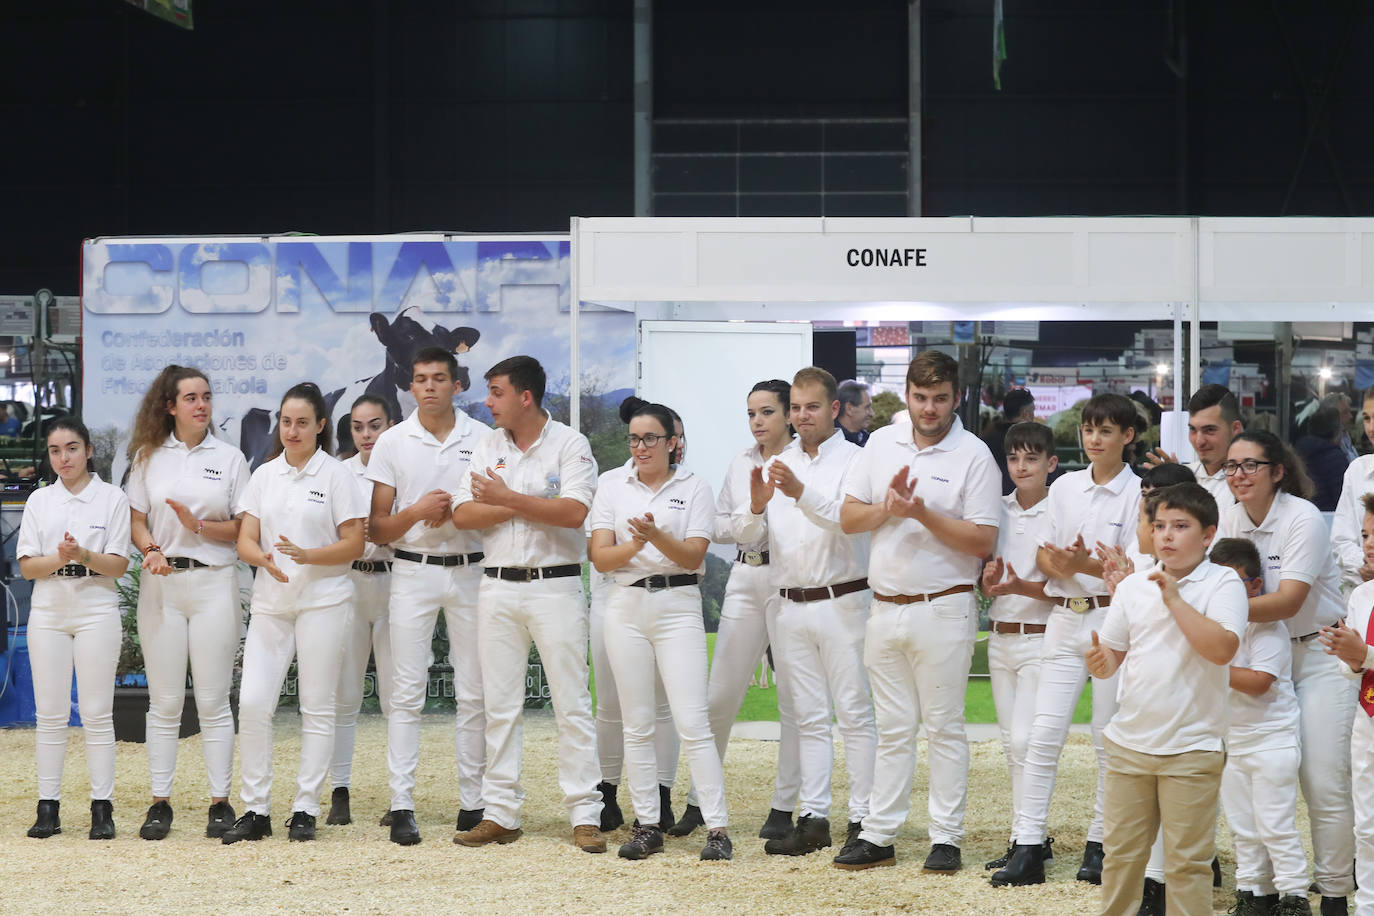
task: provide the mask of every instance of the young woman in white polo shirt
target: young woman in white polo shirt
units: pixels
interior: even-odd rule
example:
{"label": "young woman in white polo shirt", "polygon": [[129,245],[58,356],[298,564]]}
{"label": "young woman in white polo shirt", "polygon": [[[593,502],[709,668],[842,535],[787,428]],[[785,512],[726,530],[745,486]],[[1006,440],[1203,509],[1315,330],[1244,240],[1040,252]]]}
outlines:
{"label": "young woman in white polo shirt", "polygon": [[[354,586],[355,594],[336,694],[334,753],[330,769],[331,801],[326,823],[332,825],[351,824],[350,796],[351,768],[355,747],[357,723],[363,697],[364,679],[369,656],[375,656],[376,666],[375,682],[382,714],[388,716],[391,678],[391,655],[388,611],[392,552],[389,547],[367,541],[361,559],[352,562],[349,574]],[[394,424],[389,402],[374,395],[363,395],[354,401],[350,413],[350,429],[356,453],[342,462],[352,474],[367,505],[371,502],[372,484],[365,475],[373,447],[383,432]]]}
{"label": "young woman in white polo shirt", "polygon": [[1323,627],[1332,627],[1346,614],[1340,591],[1341,566],[1320,511],[1304,497],[1311,489],[1300,459],[1271,432],[1247,430],[1234,437],[1223,466],[1237,504],[1222,511],[1218,536],[1253,540],[1263,563],[1264,594],[1249,601],[1251,622],[1281,621],[1286,625],[1292,648],[1292,678],[1299,703],[1301,757],[1298,780],[1309,811],[1315,882],[1322,896],[1322,914],[1346,913],[1348,895],[1353,891],[1354,825],[1350,748],[1351,727],[1357,703],[1357,686],[1340,672],[1340,660],[1326,652],[1317,636]]}
{"label": "young woman in white polo shirt", "polygon": [[240,751],[244,813],[221,838],[225,844],[271,836],[270,793],[272,782],[272,718],[293,656],[297,662],[301,732],[300,766],[289,828],[290,840],[312,840],[334,746],[335,699],[354,593],[348,567],[362,556],[368,505],[350,470],[328,454],[331,442],[327,410],[318,386],[304,382],[288,390],[279,409],[278,436],[281,450],[253,474],[244,499],[244,514],[238,545],[240,556],[258,569],[254,585],[250,622],[245,642],[240,704]]}
{"label": "young woman in white polo shirt", "polygon": [[706,645],[698,583],[713,527],[714,505],[709,484],[670,462],[677,445],[671,414],[661,405],[649,404],[637,409],[628,426],[633,465],[603,481],[591,505],[591,561],[600,572],[612,572],[615,582],[608,597],[604,627],[607,654],[621,693],[626,775],[637,820],[630,841],[621,847],[620,856],[638,860],[663,849],[653,743],[655,712],[652,692],[645,688],[656,667],[661,677],[701,804],[709,835],[701,859],[731,859],[721,762],[710,730],[706,700]]}
{"label": "young woman in white polo shirt", "polygon": [[146,840],[161,840],[169,834],[174,815],[170,804],[189,661],[211,798],[205,835],[218,838],[234,823],[235,813],[228,799],[233,765],[234,723],[230,705],[233,669],[241,635],[242,619],[236,576],[238,518],[250,473],[241,451],[212,435],[212,386],[198,369],[173,365],[165,368],[148,388],[135,417],[129,448],[130,470],[126,490],[130,505],[133,543],[143,556],[137,619],[149,690],[146,739],[152,801],[139,834]]}
{"label": "young woman in white polo shirt", "polygon": [[61,832],[59,806],[70,707],[72,675],[75,669],[91,787],[91,839],[112,839],[115,835],[112,807],[115,770],[115,743],[112,714],[115,670],[122,636],[115,581],[128,565],[129,515],[125,494],[88,471],[92,451],[87,427],[73,417],[54,421],[47,436],[47,457],[58,481],[35,491],[25,504],[16,551],[22,576],[34,580],[28,634],[36,707],[37,819],[27,836],[42,839]]}
{"label": "young woman in white polo shirt", "polygon": [[[722,761],[726,752],[731,726],[740,709],[753,674],[766,647],[773,643],[780,598],[769,562],[767,531],[761,541],[738,545],[724,597],[708,683],[708,708],[711,726]],[[760,380],[749,392],[746,404],[749,428],[755,442],[732,460],[717,498],[715,540],[724,544],[735,541],[729,527],[731,514],[750,500],[749,472],[781,452],[793,437],[788,420],[791,384],[785,380]],[[781,735],[773,798],[760,837],[781,839],[790,830],[800,788],[798,738],[790,686],[779,670],[776,679]],[[669,833],[673,836],[685,836],[704,823],[693,792],[682,818]]]}

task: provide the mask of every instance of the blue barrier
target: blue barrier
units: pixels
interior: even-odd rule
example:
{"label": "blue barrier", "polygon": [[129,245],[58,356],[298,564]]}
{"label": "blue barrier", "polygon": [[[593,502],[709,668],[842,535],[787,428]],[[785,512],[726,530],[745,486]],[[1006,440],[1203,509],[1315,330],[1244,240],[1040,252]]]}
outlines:
{"label": "blue barrier", "polygon": [[[0,658],[0,671],[4,671],[3,690],[0,694],[0,727],[29,726],[36,723],[36,709],[33,688],[32,670],[27,639],[27,627],[22,626],[11,629],[8,649]],[[76,681],[73,675],[71,695],[71,713],[68,726],[80,727]]]}

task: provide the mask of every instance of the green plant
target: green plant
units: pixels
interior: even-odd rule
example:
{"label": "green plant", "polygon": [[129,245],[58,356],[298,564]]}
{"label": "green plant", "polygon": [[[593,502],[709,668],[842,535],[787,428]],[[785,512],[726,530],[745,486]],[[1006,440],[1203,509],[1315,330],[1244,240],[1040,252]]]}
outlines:
{"label": "green plant", "polygon": [[129,567],[125,574],[115,582],[122,633],[120,651],[116,669],[116,677],[144,673],[144,665],[137,625],[137,612],[142,556],[135,552],[130,555]]}

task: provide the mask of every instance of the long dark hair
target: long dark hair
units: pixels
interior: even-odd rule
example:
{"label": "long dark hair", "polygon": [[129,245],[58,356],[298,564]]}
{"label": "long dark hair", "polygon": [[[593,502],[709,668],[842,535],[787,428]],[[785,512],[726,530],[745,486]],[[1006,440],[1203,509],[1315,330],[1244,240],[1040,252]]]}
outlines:
{"label": "long dark hair", "polygon": [[[173,364],[165,367],[153,381],[143,396],[135,416],[127,454],[131,466],[149,458],[155,449],[162,444],[174,429],[175,421],[168,411],[168,405],[177,401],[179,382],[190,379],[200,379],[209,384],[208,378],[198,369]],[[213,424],[208,432],[213,433]]]}
{"label": "long dark hair", "polygon": [[[330,454],[333,449],[333,438],[328,419],[328,408],[319,387],[314,382],[302,382],[289,389],[281,398],[281,405],[292,398],[310,403],[315,414],[316,421],[325,421],[316,439],[316,447]],[[273,434],[274,439],[272,448],[265,460],[270,461],[281,455],[284,449],[280,434],[280,408],[279,406],[278,421]]]}
{"label": "long dark hair", "polygon": [[1276,482],[1276,489],[1304,499],[1310,499],[1315,490],[1301,457],[1275,434],[1266,430],[1250,429],[1238,434],[1232,439],[1232,443],[1247,441],[1258,445],[1265,461],[1271,462],[1270,469],[1277,467],[1282,469],[1282,475]]}

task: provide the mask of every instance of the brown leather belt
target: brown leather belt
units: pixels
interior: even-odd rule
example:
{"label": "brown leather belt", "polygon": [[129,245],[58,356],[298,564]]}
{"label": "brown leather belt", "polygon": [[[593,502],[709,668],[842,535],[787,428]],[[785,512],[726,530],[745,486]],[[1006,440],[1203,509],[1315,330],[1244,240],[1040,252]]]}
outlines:
{"label": "brown leather belt", "polygon": [[969,584],[952,587],[935,593],[912,595],[886,595],[875,592],[873,597],[877,600],[902,605],[925,602],[952,595],[974,591],[974,586]]}
{"label": "brown leather belt", "polygon": [[1000,634],[1017,634],[1032,635],[1045,634],[1048,625],[1042,624],[992,621],[991,626],[992,632]]}
{"label": "brown leather belt", "polygon": [[1065,598],[1057,602],[1058,605],[1079,614],[1083,614],[1095,609],[1101,609],[1110,606],[1111,595],[1098,596]]}
{"label": "brown leather belt", "polygon": [[808,588],[784,588],[779,590],[779,594],[788,600],[799,602],[808,602],[833,599],[869,588],[867,578],[861,578],[831,586]]}

